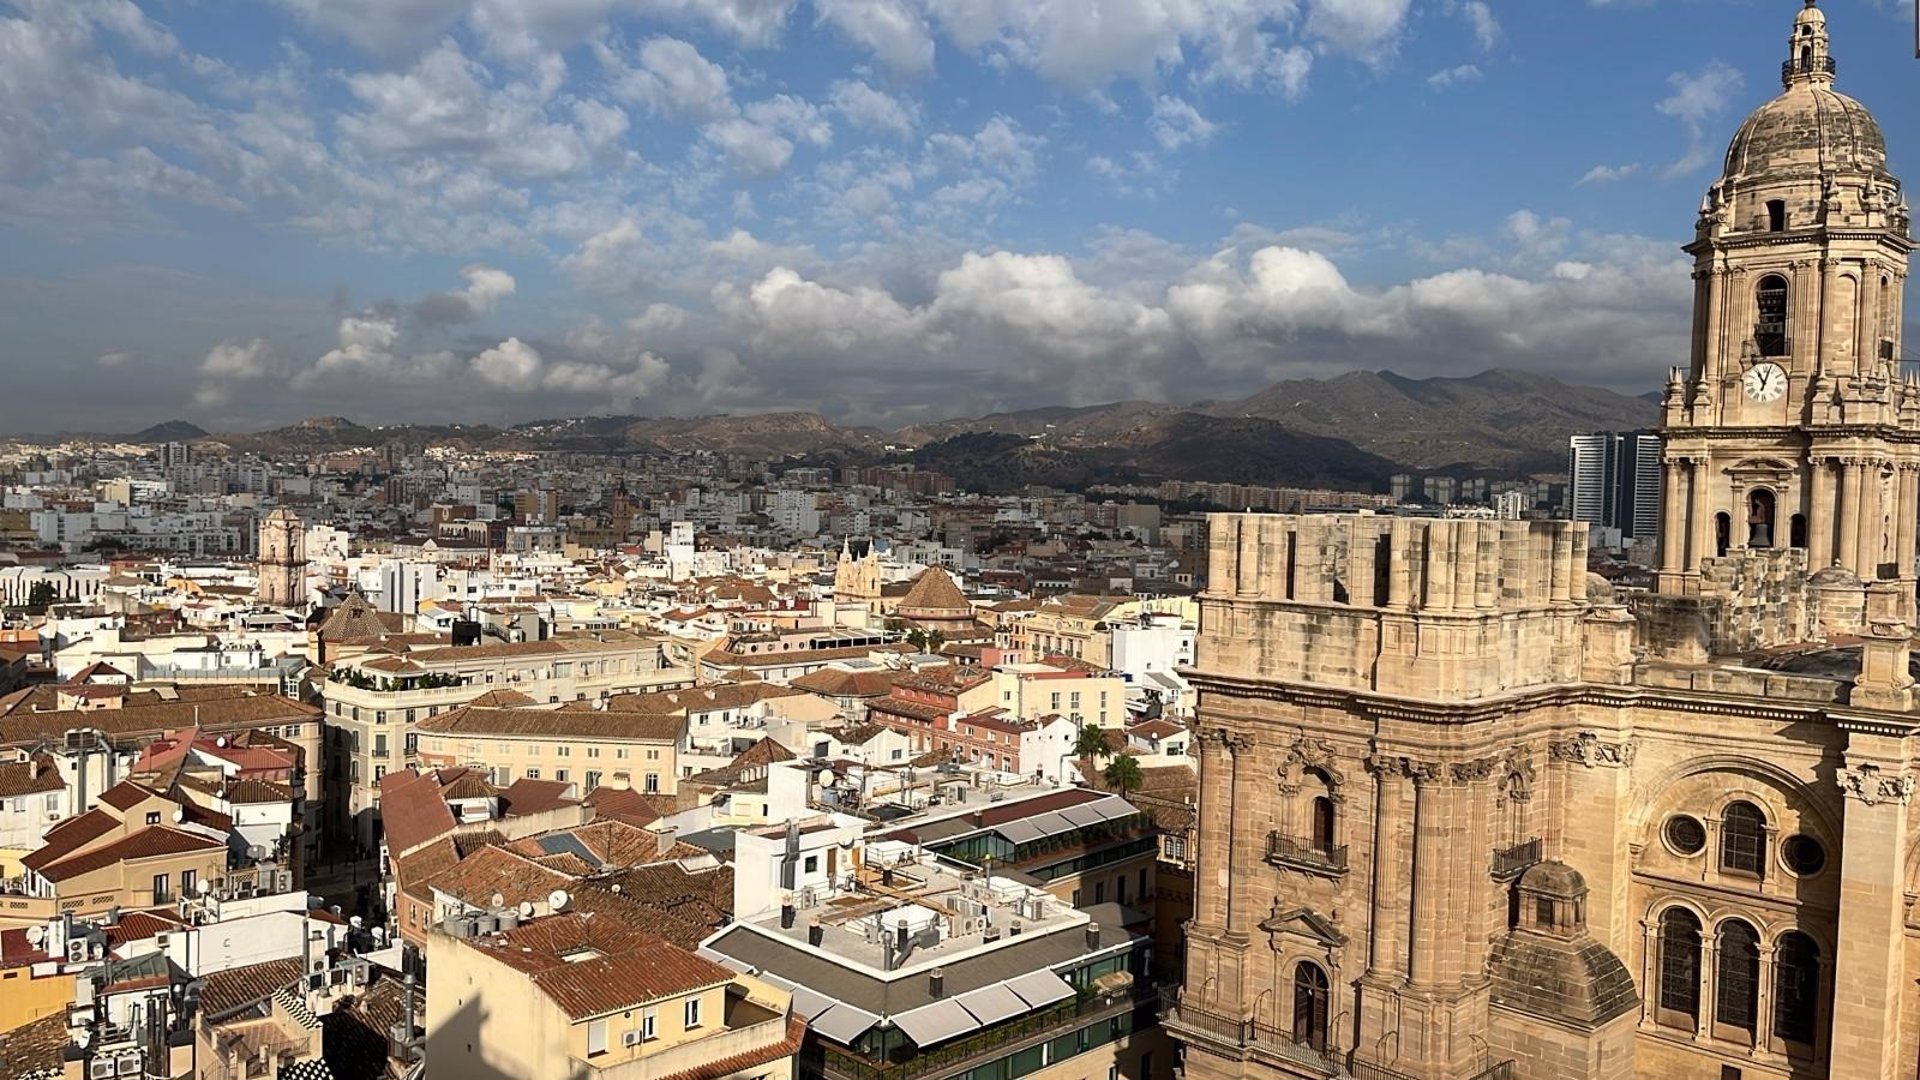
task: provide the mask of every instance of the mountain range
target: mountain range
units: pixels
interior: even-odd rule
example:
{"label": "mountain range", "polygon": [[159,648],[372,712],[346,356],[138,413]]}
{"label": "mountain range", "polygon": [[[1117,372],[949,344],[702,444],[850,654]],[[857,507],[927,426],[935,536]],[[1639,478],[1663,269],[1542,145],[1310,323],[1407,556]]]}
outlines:
{"label": "mountain range", "polygon": [[912,425],[896,431],[836,424],[814,412],[783,412],[679,418],[607,416],[543,420],[503,427],[458,425],[363,426],[341,417],[323,417],[268,431],[209,434],[185,421],[170,421],[123,438],[138,442],[191,441],[256,452],[310,452],[394,443],[456,445],[470,448],[629,453],[710,451],[838,464],[901,461],[952,474],[965,488],[995,492],[1035,482],[1067,487],[1171,479],[1383,489],[1390,474],[1403,471],[1514,476],[1563,472],[1569,434],[1650,427],[1657,421],[1658,401],[1498,368],[1469,377],[1412,379],[1387,371],[1349,373],[1328,379],[1281,381],[1245,398],[1178,405],[1133,401],[1082,407],[1047,407]]}

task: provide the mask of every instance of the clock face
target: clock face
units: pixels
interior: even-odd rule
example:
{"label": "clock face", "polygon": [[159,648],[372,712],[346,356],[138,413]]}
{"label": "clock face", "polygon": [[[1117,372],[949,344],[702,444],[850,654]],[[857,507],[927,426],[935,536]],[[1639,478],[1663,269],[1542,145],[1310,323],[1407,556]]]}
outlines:
{"label": "clock face", "polygon": [[1779,399],[1787,390],[1787,375],[1779,365],[1772,363],[1759,363],[1750,368],[1742,379],[1743,387],[1747,395],[1756,402],[1771,402]]}

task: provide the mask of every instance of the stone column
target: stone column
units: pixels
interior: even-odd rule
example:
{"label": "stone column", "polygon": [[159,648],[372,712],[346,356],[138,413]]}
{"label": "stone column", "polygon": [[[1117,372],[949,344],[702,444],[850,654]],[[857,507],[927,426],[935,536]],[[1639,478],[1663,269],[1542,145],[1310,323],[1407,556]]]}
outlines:
{"label": "stone column", "polygon": [[[1228,811],[1226,817],[1227,850],[1230,854],[1230,863],[1237,864],[1241,858],[1242,831],[1238,828],[1240,816],[1237,806],[1239,766],[1251,747],[1251,740],[1245,736],[1222,732],[1221,740],[1228,756],[1228,776],[1229,790],[1227,798]],[[1241,930],[1235,924],[1234,884],[1238,878],[1230,864],[1225,884],[1223,911],[1223,921],[1226,931],[1231,934]]]}
{"label": "stone column", "polygon": [[1841,496],[1839,508],[1838,559],[1840,564],[1857,575],[1863,576],[1859,562],[1859,534],[1861,530],[1861,503],[1865,462],[1856,457],[1841,458]]}
{"label": "stone column", "polygon": [[1833,550],[1835,507],[1835,489],[1831,460],[1816,455],[1811,462],[1811,490],[1807,512],[1808,539],[1808,570],[1815,573],[1832,565],[1834,558]]}
{"label": "stone column", "polygon": [[1852,728],[1838,780],[1844,796],[1839,920],[1834,970],[1845,974],[1834,985],[1832,1045],[1846,1049],[1831,1056],[1829,1080],[1892,1080],[1910,1066],[1911,1047],[1902,1047],[1901,1002],[1911,983],[1903,969],[1905,884],[1902,873],[1914,777],[1902,767],[1909,756],[1901,736]]}
{"label": "stone column", "polygon": [[1690,513],[1692,532],[1689,570],[1700,572],[1704,560],[1713,556],[1715,551],[1714,540],[1715,522],[1711,494],[1710,460],[1705,454],[1689,458],[1691,476],[1690,489]]}
{"label": "stone column", "polygon": [[1669,458],[1663,463],[1662,526],[1659,553],[1659,571],[1664,574],[1675,574],[1683,571],[1686,563],[1684,527],[1688,500],[1684,488],[1686,473],[1678,459]]}
{"label": "stone column", "polygon": [[1232,869],[1230,847],[1222,841],[1221,825],[1231,822],[1233,810],[1227,774],[1231,767],[1223,743],[1224,731],[1195,733],[1199,760],[1199,843],[1196,859],[1194,920],[1197,926],[1217,930],[1224,928],[1226,920],[1226,897]]}
{"label": "stone column", "polygon": [[1920,515],[1920,465],[1913,462],[1901,462],[1896,465],[1897,497],[1894,530],[1893,560],[1896,564],[1896,579],[1910,580],[1915,574],[1916,515]]}
{"label": "stone column", "polygon": [[1409,763],[1415,792],[1413,831],[1413,873],[1409,896],[1411,916],[1408,950],[1408,979],[1415,985],[1431,985],[1436,979],[1435,963],[1440,943],[1436,940],[1448,864],[1457,856],[1448,851],[1444,788],[1440,781],[1438,767],[1431,763]]}
{"label": "stone column", "polygon": [[1882,487],[1879,460],[1864,459],[1857,466],[1860,472],[1858,513],[1855,518],[1856,529],[1852,537],[1856,546],[1855,573],[1864,580],[1871,580],[1877,577],[1877,568],[1883,545],[1882,510],[1881,503]]}

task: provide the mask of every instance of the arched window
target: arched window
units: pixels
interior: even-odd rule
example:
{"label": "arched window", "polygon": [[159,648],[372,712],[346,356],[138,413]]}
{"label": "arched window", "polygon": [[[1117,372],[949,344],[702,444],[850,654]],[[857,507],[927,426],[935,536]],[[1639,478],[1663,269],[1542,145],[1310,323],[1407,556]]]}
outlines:
{"label": "arched window", "polygon": [[1737,919],[1725,922],[1718,928],[1716,947],[1717,962],[1715,1019],[1718,1023],[1751,1032],[1757,1020],[1759,980],[1759,942],[1757,933],[1746,923]]}
{"label": "arched window", "polygon": [[1814,1043],[1817,1023],[1819,969],[1819,947],[1809,936],[1796,930],[1782,935],[1777,946],[1774,969],[1773,1032],[1778,1039],[1810,1046]]}
{"label": "arched window", "polygon": [[[1788,356],[1787,320],[1789,303],[1788,284],[1785,278],[1777,274],[1764,276],[1759,282],[1756,293],[1756,318],[1754,340],[1760,355],[1771,357]],[[1784,228],[1784,203],[1780,205],[1780,227]]]}
{"label": "arched window", "polygon": [[1729,805],[1724,812],[1721,828],[1720,869],[1763,877],[1766,845],[1766,826],[1764,814],[1750,802],[1738,801]]}
{"label": "arched window", "polygon": [[1314,849],[1323,853],[1331,852],[1336,845],[1335,836],[1335,805],[1330,796],[1320,795],[1312,800],[1312,841]]}
{"label": "arched window", "polygon": [[1294,998],[1292,1033],[1294,1041],[1323,1052],[1326,1047],[1330,994],[1328,977],[1320,967],[1310,961],[1301,961],[1296,965],[1293,982]]}
{"label": "arched window", "polygon": [[1751,548],[1770,548],[1774,546],[1774,527],[1776,503],[1774,492],[1759,487],[1748,494],[1748,532],[1747,546]]}
{"label": "arched window", "polygon": [[1807,547],[1807,524],[1805,514],[1793,514],[1790,519],[1790,546],[1797,549],[1803,549]]}
{"label": "arched window", "polygon": [[1715,550],[1717,556],[1722,557],[1726,555],[1730,545],[1731,524],[1729,515],[1724,512],[1715,514]]}
{"label": "arched window", "polygon": [[1701,948],[1701,924],[1688,909],[1675,907],[1661,914],[1659,926],[1659,983],[1658,1008],[1662,1022],[1692,1027],[1697,1020],[1699,1009]]}

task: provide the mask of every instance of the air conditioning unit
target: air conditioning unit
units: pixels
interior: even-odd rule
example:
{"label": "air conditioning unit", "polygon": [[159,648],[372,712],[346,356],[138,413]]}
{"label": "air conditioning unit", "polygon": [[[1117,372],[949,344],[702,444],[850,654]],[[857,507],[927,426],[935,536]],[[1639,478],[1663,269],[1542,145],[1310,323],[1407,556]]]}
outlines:
{"label": "air conditioning unit", "polygon": [[46,818],[49,822],[57,822],[63,820],[64,815],[57,811],[47,813]]}
{"label": "air conditioning unit", "polygon": [[120,1056],[117,1062],[117,1074],[124,1076],[138,1076],[142,1071],[142,1059],[139,1053],[127,1053]]}
{"label": "air conditioning unit", "polygon": [[154,937],[154,943],[157,949],[163,951],[168,947],[170,940],[170,935],[166,933],[157,933]]}
{"label": "air conditioning unit", "polygon": [[68,962],[73,963],[85,962],[88,958],[87,942],[84,938],[68,939],[66,951]]}
{"label": "air conditioning unit", "polygon": [[637,1029],[624,1032],[622,1035],[622,1044],[623,1048],[633,1048],[639,1046],[642,1042],[642,1033]]}
{"label": "air conditioning unit", "polygon": [[110,1080],[116,1074],[116,1062],[110,1058],[97,1058],[90,1063],[88,1072],[89,1080]]}

